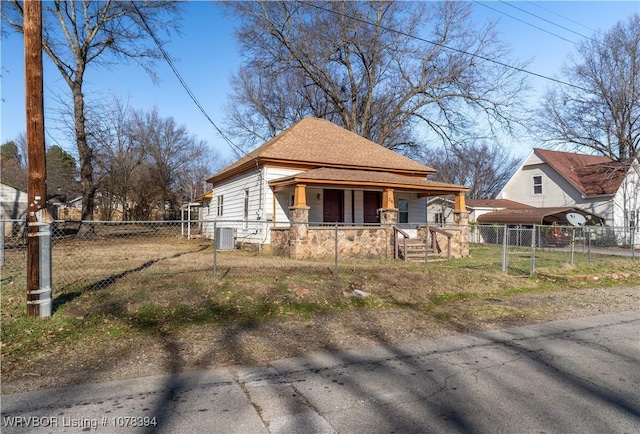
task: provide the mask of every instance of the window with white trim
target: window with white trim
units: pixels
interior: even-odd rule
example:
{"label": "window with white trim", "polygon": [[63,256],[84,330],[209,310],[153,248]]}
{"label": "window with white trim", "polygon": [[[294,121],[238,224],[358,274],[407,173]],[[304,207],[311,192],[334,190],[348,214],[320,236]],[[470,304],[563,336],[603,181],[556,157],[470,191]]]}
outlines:
{"label": "window with white trim", "polygon": [[400,198],[399,200],[398,198],[398,223],[408,223],[408,199],[404,199]]}
{"label": "window with white trim", "polygon": [[249,212],[249,189],[245,189],[244,192],[244,206],[243,211],[244,229],[247,229],[248,224]]}
{"label": "window with white trim", "polygon": [[543,189],[542,185],[543,179],[542,175],[536,175],[532,177],[532,194],[535,195],[540,195],[543,193]]}
{"label": "window with white trim", "polygon": [[223,196],[218,196],[217,199],[217,210],[216,215],[220,217],[221,216],[223,216]]}

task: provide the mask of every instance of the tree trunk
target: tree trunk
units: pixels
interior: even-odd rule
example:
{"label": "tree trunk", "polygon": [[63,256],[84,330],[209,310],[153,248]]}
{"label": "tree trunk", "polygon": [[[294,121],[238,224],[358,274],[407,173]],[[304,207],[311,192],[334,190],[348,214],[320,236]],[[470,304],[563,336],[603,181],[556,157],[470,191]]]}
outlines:
{"label": "tree trunk", "polygon": [[[84,101],[81,83],[76,82],[72,87],[72,91],[74,104],[74,123],[80,170],[80,182],[82,197],[82,205],[81,220],[85,222],[94,220],[94,204],[96,188],[93,178],[93,149],[88,145],[85,128]],[[93,225],[82,223],[79,229],[78,236],[83,237],[91,234],[94,230]]]}

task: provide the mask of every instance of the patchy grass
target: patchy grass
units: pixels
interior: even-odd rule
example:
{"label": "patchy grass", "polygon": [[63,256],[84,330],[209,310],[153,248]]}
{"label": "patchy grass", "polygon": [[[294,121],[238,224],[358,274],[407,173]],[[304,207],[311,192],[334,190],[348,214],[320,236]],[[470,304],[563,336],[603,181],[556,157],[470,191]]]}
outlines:
{"label": "patchy grass", "polygon": [[[567,305],[575,312],[587,306],[623,309],[640,305],[640,293],[615,291],[601,295],[593,288],[620,287],[621,283],[612,279],[572,281],[568,276],[638,271],[638,263],[624,258],[599,258],[564,266],[568,252],[541,252],[534,277],[501,273],[501,250],[494,246],[473,246],[470,257],[448,261],[429,261],[427,265],[386,260],[352,261],[340,265],[337,277],[333,273],[333,263],[320,261],[296,261],[248,252],[218,252],[218,282],[213,279],[211,243],[173,238],[161,245],[142,239],[124,244],[117,240],[104,240],[94,245],[70,243],[56,247],[55,255],[65,260],[71,277],[54,274],[54,282],[65,282],[54,290],[54,314],[48,321],[25,317],[25,280],[19,274],[3,277],[0,320],[3,385],[11,387],[39,387],[52,385],[42,380],[31,386],[16,386],[25,375],[33,373],[36,380],[45,366],[66,384],[88,379],[118,378],[177,368],[184,369],[228,363],[257,363],[319,349],[332,349],[376,343],[387,343],[456,331],[468,331],[487,324],[501,326],[557,318]],[[640,287],[640,278],[625,278],[624,287]],[[366,297],[354,296],[355,289],[368,293]],[[69,372],[79,375],[69,379]]]}

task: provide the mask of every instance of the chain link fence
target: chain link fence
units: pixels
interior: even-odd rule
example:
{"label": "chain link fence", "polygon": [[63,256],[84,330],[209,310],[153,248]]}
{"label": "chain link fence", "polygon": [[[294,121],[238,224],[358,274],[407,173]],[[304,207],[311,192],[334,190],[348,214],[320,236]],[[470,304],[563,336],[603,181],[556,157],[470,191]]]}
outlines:
{"label": "chain link fence", "polygon": [[[211,270],[212,280],[222,279],[229,268],[234,266],[225,252],[242,249],[288,257],[293,247],[289,237],[290,224],[260,221],[193,221],[101,222],[55,221],[52,225],[52,279],[55,292],[71,292],[103,288],[122,278],[152,268],[161,268],[163,261],[184,260],[185,273],[194,268]],[[503,225],[471,225],[465,228],[471,253],[480,248],[487,250],[490,260],[486,265],[513,274],[532,275],[538,267],[597,262],[610,255],[624,256],[636,260],[640,241],[638,232],[627,228],[550,226],[510,227]],[[339,278],[346,282],[357,267],[371,267],[372,261],[390,260],[395,257],[394,247],[404,242],[403,236],[399,236],[397,244],[391,231],[381,229],[380,225],[362,226],[335,224],[309,224],[305,248],[313,253],[305,262],[322,270],[328,277]],[[26,280],[26,251],[27,241],[24,221],[4,220],[0,222],[0,260],[2,284],[23,284]],[[400,225],[400,230],[411,239],[417,252],[409,259],[408,249],[398,255],[427,267],[432,260],[447,260],[446,242],[432,243],[436,232],[428,231],[428,239],[424,239],[424,224],[422,231],[418,225]],[[284,251],[272,251],[277,240]],[[252,264],[259,267],[260,257],[255,257]],[[462,228],[443,226],[438,231]]]}

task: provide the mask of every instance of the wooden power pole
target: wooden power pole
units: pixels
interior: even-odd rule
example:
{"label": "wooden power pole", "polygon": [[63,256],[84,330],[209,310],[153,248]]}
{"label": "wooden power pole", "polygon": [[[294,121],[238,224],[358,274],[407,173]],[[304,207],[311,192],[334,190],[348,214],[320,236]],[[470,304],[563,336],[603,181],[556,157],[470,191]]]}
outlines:
{"label": "wooden power pole", "polygon": [[40,262],[41,258],[40,249],[39,222],[48,221],[48,213],[46,207],[46,176],[44,120],[43,71],[42,46],[42,7],[40,1],[24,1],[24,8],[25,91],[26,95],[26,122],[28,165],[28,207],[27,214],[28,236],[27,269],[27,316],[32,317],[40,316],[42,290],[40,286]]}

